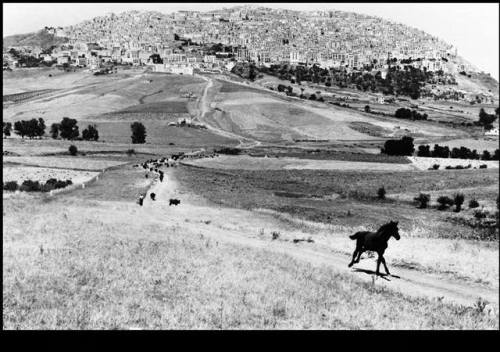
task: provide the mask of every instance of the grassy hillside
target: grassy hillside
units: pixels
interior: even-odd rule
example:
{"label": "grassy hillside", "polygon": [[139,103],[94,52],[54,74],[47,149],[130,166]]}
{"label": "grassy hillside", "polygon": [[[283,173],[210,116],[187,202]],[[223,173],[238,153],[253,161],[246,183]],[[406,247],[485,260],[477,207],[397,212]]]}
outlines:
{"label": "grassy hillside", "polygon": [[15,35],[10,36],[3,38],[3,48],[6,49],[13,46],[38,46],[44,49],[50,48],[51,46],[65,43],[69,40],[67,38],[57,37],[42,30],[35,33],[31,33]]}

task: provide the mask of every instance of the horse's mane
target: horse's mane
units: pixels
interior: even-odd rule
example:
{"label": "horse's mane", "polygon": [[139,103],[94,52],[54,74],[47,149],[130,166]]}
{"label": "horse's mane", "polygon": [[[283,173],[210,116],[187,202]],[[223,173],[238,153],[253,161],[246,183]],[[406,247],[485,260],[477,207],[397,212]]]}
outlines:
{"label": "horse's mane", "polygon": [[387,230],[391,227],[393,227],[395,224],[392,222],[388,222],[390,223],[387,223],[383,225],[378,229],[377,234],[377,235],[381,235]]}

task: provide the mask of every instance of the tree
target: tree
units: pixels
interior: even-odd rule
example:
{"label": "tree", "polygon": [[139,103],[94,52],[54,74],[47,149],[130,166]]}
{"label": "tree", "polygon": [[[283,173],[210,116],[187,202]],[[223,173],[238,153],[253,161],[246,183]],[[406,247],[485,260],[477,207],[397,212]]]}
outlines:
{"label": "tree", "polygon": [[384,187],[383,186],[379,188],[377,192],[378,199],[385,199],[386,191]]}
{"label": "tree", "polygon": [[79,129],[77,125],[77,120],[66,117],[64,117],[59,125],[59,130],[61,138],[71,140],[76,139],[79,135]]}
{"label": "tree", "polygon": [[419,196],[415,197],[414,200],[418,202],[419,202],[419,208],[423,209],[426,208],[427,208],[428,204],[430,201],[430,194],[428,194],[420,193]]}
{"label": "tree", "polygon": [[76,146],[75,145],[71,145],[68,150],[71,155],[74,156],[77,154],[78,150]]}
{"label": "tree", "polygon": [[11,136],[12,124],[9,122],[3,122],[3,134],[7,137]]}
{"label": "tree", "polygon": [[82,138],[85,140],[91,140],[96,141],[99,139],[99,135],[95,125],[88,125],[87,129],[83,130],[82,133]]}
{"label": "tree", "polygon": [[370,113],[371,111],[371,109],[369,105],[367,105],[364,107],[364,111],[367,113]]}
{"label": "tree", "polygon": [[431,156],[430,147],[429,145],[420,145],[418,148],[417,156],[422,157],[429,157]]}
{"label": "tree", "polygon": [[133,144],[141,144],[145,143],[146,135],[146,131],[145,126],[141,123],[138,122],[134,122],[131,126],[132,134],[131,138]]}
{"label": "tree", "polygon": [[34,134],[37,136],[41,138],[44,135],[46,127],[43,118],[39,118],[37,123],[34,124]]}
{"label": "tree", "polygon": [[460,212],[462,204],[464,203],[464,195],[461,193],[457,193],[454,197],[454,202],[456,209],[455,207],[455,212]]}
{"label": "tree", "polygon": [[59,132],[60,124],[56,123],[54,123],[51,125],[50,134],[53,139],[57,139],[59,134]]}

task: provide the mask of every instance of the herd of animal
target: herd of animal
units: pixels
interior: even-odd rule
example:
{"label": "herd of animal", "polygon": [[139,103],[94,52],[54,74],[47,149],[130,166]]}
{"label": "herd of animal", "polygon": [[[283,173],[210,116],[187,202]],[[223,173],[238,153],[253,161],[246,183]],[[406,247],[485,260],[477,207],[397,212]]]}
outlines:
{"label": "herd of animal", "polygon": [[[178,165],[177,162],[182,156],[182,154],[178,155],[174,155],[170,158],[150,159],[140,164],[135,164],[134,167],[137,168],[141,167],[148,172],[144,176],[149,179],[149,175],[148,171],[158,176],[159,182],[163,182],[164,178],[164,172],[159,168],[163,166],[168,167],[175,167]],[[143,206],[144,200],[147,194],[141,194],[138,199],[137,203],[141,206]],[[169,201],[169,205],[176,205],[176,206],[180,204],[180,200],[171,198]],[[151,201],[156,201],[156,194],[151,191],[150,196]]]}

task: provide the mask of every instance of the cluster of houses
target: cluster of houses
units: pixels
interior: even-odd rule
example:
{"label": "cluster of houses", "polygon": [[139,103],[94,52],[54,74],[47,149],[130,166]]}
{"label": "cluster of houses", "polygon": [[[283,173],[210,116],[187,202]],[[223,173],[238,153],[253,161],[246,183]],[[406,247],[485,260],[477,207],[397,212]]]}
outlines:
{"label": "cluster of houses", "polygon": [[[350,70],[359,69],[365,65],[371,65],[385,74],[386,59],[409,60],[406,64],[432,71],[441,71],[452,74],[473,69],[469,64],[457,60],[456,49],[436,38],[416,29],[374,17],[339,11],[325,11],[303,12],[280,9],[272,9],[253,6],[238,6],[209,12],[189,11],[180,11],[168,14],[152,11],[145,12],[133,11],[97,17],[79,24],[62,28],[45,27],[46,31],[54,35],[67,38],[68,42],[55,48],[50,54],[37,52],[37,48],[31,48],[31,53],[45,61],[95,70],[109,63],[135,65],[150,65],[154,71],[184,74],[192,74],[195,69],[214,71],[231,70],[236,61],[247,61],[266,66],[278,63],[317,65],[324,68],[344,67]],[[231,47],[231,52],[219,52],[214,55],[208,54],[204,47],[214,43]],[[4,66],[16,65],[14,60],[4,55]],[[154,54],[160,55],[162,63],[155,62],[150,58]],[[188,45],[180,45],[188,41]]]}

